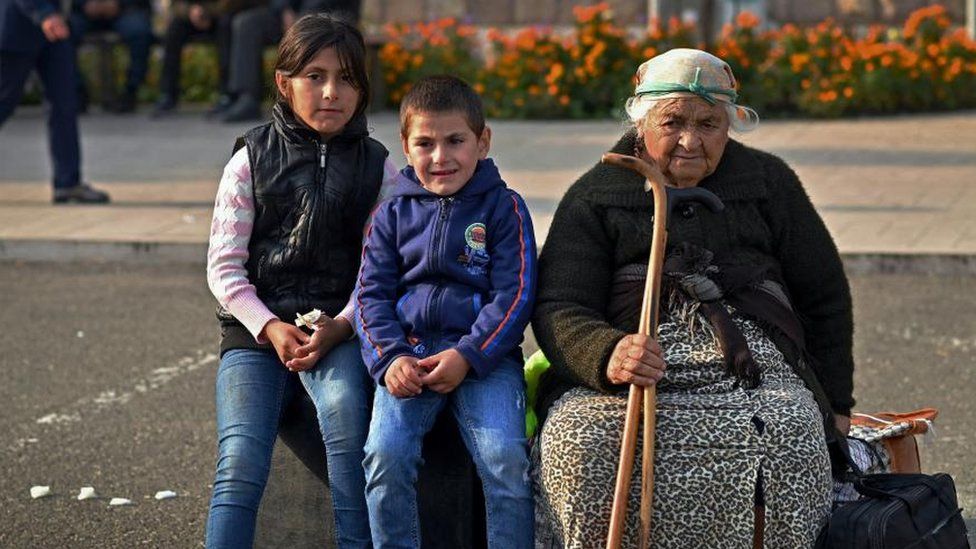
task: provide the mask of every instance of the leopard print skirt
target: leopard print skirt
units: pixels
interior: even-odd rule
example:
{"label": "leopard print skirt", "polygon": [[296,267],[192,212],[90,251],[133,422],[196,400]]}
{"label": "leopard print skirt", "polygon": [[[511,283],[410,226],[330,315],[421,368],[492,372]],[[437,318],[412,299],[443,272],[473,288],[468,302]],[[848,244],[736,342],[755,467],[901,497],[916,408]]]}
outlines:
{"label": "leopard print skirt", "polygon": [[[767,549],[811,547],[830,509],[832,481],[821,416],[812,394],[795,374],[771,340],[751,321],[734,317],[763,373],[760,387],[746,391],[724,372],[723,357],[709,328],[702,318],[691,314],[691,323],[670,319],[659,326],[659,338],[669,368],[658,389],[651,546],[655,548],[752,548],[755,504],[758,497],[765,505],[764,545]],[[626,394],[608,395],[577,387],[564,395],[552,407],[533,450],[538,529],[537,547],[568,549],[603,547],[606,540],[627,399]],[[634,466],[623,547],[636,547],[639,528],[639,489],[641,465],[639,455]]]}

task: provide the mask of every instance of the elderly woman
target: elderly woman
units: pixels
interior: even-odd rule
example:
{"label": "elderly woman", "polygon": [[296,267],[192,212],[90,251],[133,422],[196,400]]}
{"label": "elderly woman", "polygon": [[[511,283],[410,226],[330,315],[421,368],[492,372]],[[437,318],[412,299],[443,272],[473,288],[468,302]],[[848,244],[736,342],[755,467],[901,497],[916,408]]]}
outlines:
{"label": "elderly woman", "polygon": [[[674,187],[702,187],[722,199],[725,210],[715,213],[690,204],[671,215],[657,342],[636,334],[652,229],[653,201],[636,172],[597,164],[571,187],[558,207],[539,262],[539,294],[532,328],[552,366],[540,384],[539,403],[547,413],[536,450],[538,504],[555,540],[566,547],[599,547],[606,541],[628,386],[657,384],[658,397],[652,544],[656,548],[779,546],[792,549],[811,546],[830,508],[831,462],[827,441],[835,438],[835,425],[846,433],[852,400],[852,310],[849,289],[836,247],[794,173],[781,159],[729,139],[729,130],[750,130],[758,121],[753,110],[736,105],[735,80],[728,64],[704,51],[675,48],[640,65],[637,87],[626,108],[633,126],[611,150],[653,161]],[[638,533],[639,463],[635,470],[623,546],[635,546]]]}

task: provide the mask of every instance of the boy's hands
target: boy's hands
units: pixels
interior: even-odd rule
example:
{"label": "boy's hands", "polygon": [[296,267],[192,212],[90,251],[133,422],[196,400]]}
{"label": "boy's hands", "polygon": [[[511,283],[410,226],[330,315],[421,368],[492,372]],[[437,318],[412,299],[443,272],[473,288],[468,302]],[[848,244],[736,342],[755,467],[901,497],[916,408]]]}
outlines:
{"label": "boy's hands", "polygon": [[418,358],[408,355],[404,355],[395,359],[384,375],[385,384],[389,392],[394,396],[399,398],[403,398],[420,395],[422,389],[422,384],[421,375]]}
{"label": "boy's hands", "polygon": [[294,371],[303,371],[313,368],[321,357],[327,354],[335,345],[349,337],[353,331],[347,320],[340,318],[332,318],[323,314],[316,324],[318,329],[312,334],[309,341],[295,350],[293,358],[285,363],[288,369]]}
{"label": "boy's hands", "polygon": [[279,319],[272,319],[265,326],[259,335],[265,337],[270,341],[278,355],[279,359],[284,366],[296,356],[296,350],[310,341],[311,337],[296,326],[282,321]]}
{"label": "boy's hands", "polygon": [[468,361],[456,349],[451,348],[418,361],[416,365],[428,372],[422,376],[423,384],[428,386],[433,390],[442,394],[451,392],[463,381],[470,368]]}

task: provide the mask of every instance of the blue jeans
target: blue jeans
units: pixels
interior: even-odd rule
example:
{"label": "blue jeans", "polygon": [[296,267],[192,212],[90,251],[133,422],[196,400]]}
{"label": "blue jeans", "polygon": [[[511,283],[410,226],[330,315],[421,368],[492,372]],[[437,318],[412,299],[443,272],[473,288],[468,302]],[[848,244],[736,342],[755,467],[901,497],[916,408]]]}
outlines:
{"label": "blue jeans", "polygon": [[369,528],[364,498],[364,479],[361,463],[369,418],[368,406],[372,383],[359,355],[358,342],[342,343],[325,356],[314,369],[299,376],[284,368],[273,351],[238,349],[227,351],[222,358],[217,374],[216,391],[218,458],[207,526],[207,547],[251,548],[259,504],[268,478],[274,445],[282,412],[293,398],[300,396],[303,383],[316,405],[327,451],[330,485],[335,510],[337,537],[341,547],[369,547]]}
{"label": "blue jeans", "polygon": [[533,502],[528,475],[529,465],[525,432],[525,386],[521,364],[508,358],[484,379],[466,378],[452,393],[445,395],[426,389],[417,397],[399,399],[391,395],[383,385],[376,388],[373,415],[365,451],[366,495],[374,547],[420,547],[416,488],[423,436],[431,429],[439,411],[449,404],[456,418],[463,439],[475,463],[485,494],[488,547],[509,549],[531,548],[533,544]]}

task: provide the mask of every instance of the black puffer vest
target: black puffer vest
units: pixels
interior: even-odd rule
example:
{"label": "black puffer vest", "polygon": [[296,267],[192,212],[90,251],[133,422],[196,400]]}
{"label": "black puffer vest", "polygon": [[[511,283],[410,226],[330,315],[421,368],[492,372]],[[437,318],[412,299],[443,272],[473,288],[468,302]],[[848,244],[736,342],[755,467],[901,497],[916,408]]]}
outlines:
{"label": "black puffer vest", "polygon": [[[360,262],[363,227],[379,193],[387,151],[383,145],[368,136],[365,115],[355,116],[340,134],[325,142],[318,134],[301,123],[286,105],[279,103],[274,106],[272,121],[248,131],[238,142],[236,149],[246,144],[251,168],[255,208],[255,218],[249,245],[249,258],[245,265],[249,281],[256,286],[258,296],[267,307],[282,320],[288,321],[317,307],[332,316],[341,311],[353,289]],[[260,347],[242,325],[224,313],[218,313],[222,326],[221,352],[234,348]]]}

